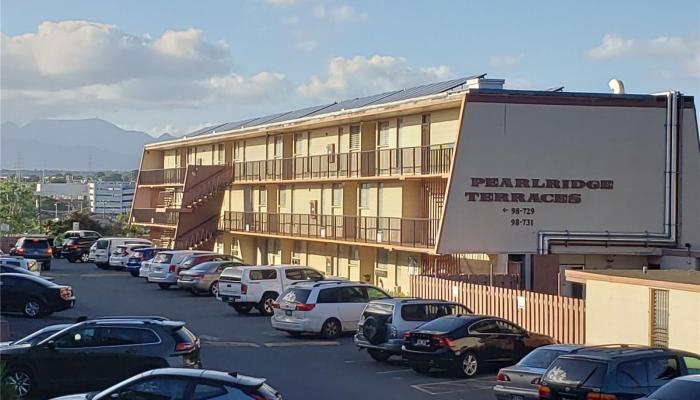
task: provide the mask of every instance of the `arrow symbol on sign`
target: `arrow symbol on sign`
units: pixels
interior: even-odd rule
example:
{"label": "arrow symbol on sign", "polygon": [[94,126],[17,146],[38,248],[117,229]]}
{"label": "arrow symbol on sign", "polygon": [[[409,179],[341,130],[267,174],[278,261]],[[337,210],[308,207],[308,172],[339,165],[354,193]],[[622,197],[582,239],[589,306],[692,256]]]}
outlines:
{"label": "arrow symbol on sign", "polygon": [[502,210],[505,214],[508,210],[507,208],[503,208]]}

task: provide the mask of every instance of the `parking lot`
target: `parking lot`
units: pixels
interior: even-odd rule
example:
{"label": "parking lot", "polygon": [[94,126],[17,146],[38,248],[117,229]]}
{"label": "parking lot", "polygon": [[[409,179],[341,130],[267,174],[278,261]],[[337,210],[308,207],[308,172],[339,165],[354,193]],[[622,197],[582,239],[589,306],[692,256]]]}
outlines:
{"label": "parking lot", "polygon": [[202,359],[205,368],[238,372],[254,376],[264,377],[288,399],[324,398],[329,399],[468,399],[472,400],[493,399],[491,389],[495,380],[495,374],[489,373],[470,380],[455,380],[445,373],[437,371],[428,376],[417,374],[399,359],[385,364],[375,362],[354,346],[351,335],[332,342],[309,336],[295,338],[271,328],[269,318],[256,315],[240,316],[230,307],[212,297],[192,295],[188,292],[174,289],[165,291],[141,278],[135,278],[124,272],[100,270],[91,264],[70,264],[64,260],[56,259],[49,274],[58,282],[72,286],[78,298],[74,309],[35,320],[14,316],[7,316],[13,337],[18,338],[46,325],[70,322],[81,316],[94,317],[112,315],[160,315],[173,319],[186,321],[189,328],[201,337],[203,345]]}

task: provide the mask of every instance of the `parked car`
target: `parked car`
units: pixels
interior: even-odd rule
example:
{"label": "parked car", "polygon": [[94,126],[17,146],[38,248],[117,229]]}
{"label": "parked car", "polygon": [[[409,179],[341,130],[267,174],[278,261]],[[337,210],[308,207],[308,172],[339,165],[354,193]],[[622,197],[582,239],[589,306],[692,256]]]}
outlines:
{"label": "parked car", "polygon": [[26,258],[35,260],[41,264],[41,270],[50,270],[53,251],[50,243],[47,237],[43,236],[25,236],[19,238],[14,246],[9,250],[9,255],[16,256],[21,256]]}
{"label": "parked car", "polygon": [[22,338],[15,341],[0,342],[0,347],[11,345],[34,345],[38,343],[48,337],[68,327],[72,326],[72,324],[58,324],[54,325],[50,325],[34,332]]}
{"label": "parked car", "polygon": [[229,304],[240,314],[247,314],[255,307],[263,315],[272,315],[274,311],[272,305],[279,296],[293,283],[307,281],[319,281],[324,278],[323,274],[312,268],[295,265],[265,265],[261,266],[233,267],[223,271],[220,278],[219,293],[220,300]]}
{"label": "parked car", "polygon": [[41,276],[38,272],[34,272],[30,271],[25,268],[19,266],[11,265],[0,265],[0,273],[14,273],[30,275],[35,276],[40,276],[44,279],[51,281],[55,278],[46,276]]}
{"label": "parked car", "polygon": [[[175,251],[161,252],[152,260],[148,277],[149,282],[157,283],[160,288],[165,290],[176,284],[179,271],[183,269],[187,269],[195,265],[197,260],[205,261],[219,261],[231,259],[231,256],[227,256],[204,251],[198,251],[187,250],[183,251]],[[183,266],[185,262],[188,262],[187,266]],[[199,258],[199,256],[204,256],[208,257]],[[193,255],[198,257],[192,258]]]}
{"label": "parked car", "polygon": [[462,315],[458,316],[445,316],[426,323],[414,330],[406,333],[402,354],[408,361],[411,368],[420,373],[426,373],[433,367],[448,369],[455,377],[473,377],[482,370],[484,365],[499,366],[510,365],[518,361],[535,348],[556,342],[550,337],[529,332],[509,321],[497,317],[476,315]]}
{"label": "parked car", "polygon": [[6,365],[7,381],[13,385],[17,393],[23,397],[35,397],[39,394],[66,394],[65,391],[91,391],[100,390],[141,372],[164,367],[179,367],[200,368],[200,340],[186,328],[185,323],[152,317],[121,317],[116,319],[107,318],[84,321],[62,330],[32,346],[12,346],[0,347],[0,356]]}
{"label": "parked car", "polygon": [[30,272],[35,275],[40,275],[40,268],[36,260],[30,259],[25,259],[24,257],[16,256],[0,256],[0,266],[18,267]]}
{"label": "parked car", "polygon": [[138,238],[114,237],[106,237],[105,238],[101,238],[96,242],[95,257],[95,265],[101,268],[108,268],[110,265],[110,257],[118,246],[133,245],[151,246],[153,245],[151,241],[146,239]]}
{"label": "parked car", "polygon": [[61,256],[72,263],[79,261],[84,263],[88,262],[90,248],[101,236],[98,232],[86,230],[79,230],[77,231],[69,231],[65,232],[61,250]]}
{"label": "parked car", "polygon": [[233,256],[216,253],[207,253],[205,254],[193,254],[186,257],[179,266],[179,271],[189,269],[204,262],[213,261],[239,261],[241,260],[236,260]]}
{"label": "parked car", "polygon": [[556,344],[539,347],[533,350],[513,366],[502,368],[498,373],[496,379],[496,384],[493,389],[496,400],[531,399],[539,399],[538,388],[542,376],[554,360],[560,355],[569,353],[580,350],[584,347],[580,345],[573,345]]}
{"label": "parked car", "polygon": [[604,345],[587,347],[569,354],[559,356],[544,373],[538,390],[540,399],[552,400],[597,398],[604,399],[629,400],[648,395],[673,379],[681,376],[700,373],[700,356],[689,352],[632,345]]}
{"label": "parked car", "polygon": [[88,393],[61,397],[54,400],[95,400],[118,399],[174,399],[181,400],[230,399],[281,400],[282,396],[279,392],[267,384],[265,378],[256,378],[235,373],[228,373],[210,370],[200,370],[173,368],[164,368],[144,372],[115,385],[98,393]]}
{"label": "parked car", "polygon": [[0,274],[0,295],[3,312],[22,312],[26,317],[34,318],[71,308],[75,305],[75,297],[71,287],[57,284],[37,276],[22,274],[9,274]]}
{"label": "parked car", "polygon": [[149,247],[151,245],[141,244],[126,244],[124,245],[120,245],[115,247],[111,254],[109,258],[109,266],[112,268],[122,269],[126,269],[126,265],[129,259],[134,255],[136,251],[140,249]]}
{"label": "parked car", "polygon": [[355,344],[361,349],[366,349],[368,353],[374,360],[382,362],[386,361],[393,355],[401,355],[405,333],[416,328],[424,323],[446,315],[455,315],[472,314],[471,310],[460,304],[452,302],[440,300],[401,298],[388,298],[369,302],[363,311],[358,326],[358,332],[354,337]]}
{"label": "parked car", "polygon": [[168,249],[156,247],[142,247],[138,249],[135,249],[128,259],[125,268],[132,276],[136,277],[140,276],[140,270],[142,266],[142,263],[146,262],[152,259],[158,252],[162,251],[166,251]]}
{"label": "parked car", "polygon": [[324,280],[320,281],[297,282],[289,286],[272,305],[274,312],[271,321],[274,328],[294,335],[298,335],[305,332],[319,334],[325,338],[338,338],[343,332],[356,331],[362,312],[369,301],[392,297],[380,289],[366,283],[352,282],[341,280]]}
{"label": "parked car", "polygon": [[689,375],[676,378],[667,383],[649,395],[638,400],[676,400],[680,399],[693,400],[700,400],[700,374]]}
{"label": "parked car", "polygon": [[97,242],[96,242],[92,244],[89,249],[88,262],[94,263],[95,262],[96,254],[95,255],[96,251]]}
{"label": "parked car", "polygon": [[178,287],[190,290],[195,296],[201,292],[209,293],[214,296],[218,296],[219,290],[219,279],[221,274],[226,268],[243,266],[244,264],[239,262],[225,261],[208,261],[195,266],[187,270],[183,270],[179,272],[177,282]]}
{"label": "parked car", "polygon": [[52,253],[54,258],[62,258],[61,252],[64,239],[63,233],[59,233],[61,234],[56,235],[51,242],[52,249]]}

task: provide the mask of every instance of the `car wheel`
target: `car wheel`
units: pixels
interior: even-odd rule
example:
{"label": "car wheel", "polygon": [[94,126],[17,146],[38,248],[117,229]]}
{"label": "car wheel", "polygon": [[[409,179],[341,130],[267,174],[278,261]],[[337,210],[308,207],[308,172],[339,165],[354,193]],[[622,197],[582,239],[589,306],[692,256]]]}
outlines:
{"label": "car wheel", "polygon": [[81,263],[87,263],[89,260],[89,254],[87,253],[83,253],[80,255],[80,259]]}
{"label": "car wheel", "polygon": [[33,389],[33,382],[32,375],[26,370],[21,368],[19,369],[12,369],[5,375],[4,383],[11,387],[15,393],[18,398],[25,398],[29,396]]}
{"label": "car wheel", "polygon": [[409,362],[409,364],[410,368],[414,370],[414,371],[422,374],[426,374],[429,372],[430,368],[429,364],[424,362]]}
{"label": "car wheel", "polygon": [[42,313],[43,309],[42,305],[40,301],[34,298],[27,300],[24,306],[23,311],[24,315],[30,318],[35,318],[39,317]]}
{"label": "car wheel", "polygon": [[277,296],[267,293],[269,294],[264,295],[257,307],[260,314],[268,316],[272,315],[274,312],[273,304]]}
{"label": "car wheel", "polygon": [[217,296],[218,294],[219,285],[218,281],[216,281],[211,284],[209,291],[212,296]]}
{"label": "car wheel", "polygon": [[240,314],[247,314],[251,311],[252,307],[253,306],[248,304],[232,303],[228,303]]}
{"label": "car wheel", "polygon": [[342,328],[340,323],[336,318],[332,318],[325,321],[321,329],[321,334],[323,338],[330,339],[335,339],[341,336],[342,332]]}
{"label": "car wheel", "polygon": [[387,362],[390,357],[391,357],[391,353],[384,351],[376,349],[367,349],[367,351],[371,358],[379,362]]}
{"label": "car wheel", "polygon": [[458,377],[463,377],[470,378],[476,375],[479,371],[479,367],[480,367],[477,355],[471,351],[467,351],[457,360],[457,364],[454,368],[454,375]]}
{"label": "car wheel", "polygon": [[163,290],[168,290],[170,288],[171,284],[165,283],[158,283],[159,288]]}
{"label": "car wheel", "polygon": [[139,277],[139,271],[137,270],[130,270],[130,273],[132,277]]}

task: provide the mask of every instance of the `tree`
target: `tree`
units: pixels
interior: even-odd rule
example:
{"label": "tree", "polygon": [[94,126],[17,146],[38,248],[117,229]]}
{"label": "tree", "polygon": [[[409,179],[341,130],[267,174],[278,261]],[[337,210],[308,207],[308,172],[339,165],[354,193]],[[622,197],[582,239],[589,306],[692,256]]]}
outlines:
{"label": "tree", "polygon": [[11,233],[36,233],[39,227],[35,210],[33,184],[26,184],[5,180],[0,183],[0,223],[4,223],[9,224]]}
{"label": "tree", "polygon": [[104,226],[97,221],[91,218],[89,214],[85,212],[76,211],[58,221],[48,220],[43,227],[46,234],[54,237],[67,231],[73,229],[73,222],[78,222],[81,230],[94,230],[104,235],[108,235],[112,234],[109,228]]}

